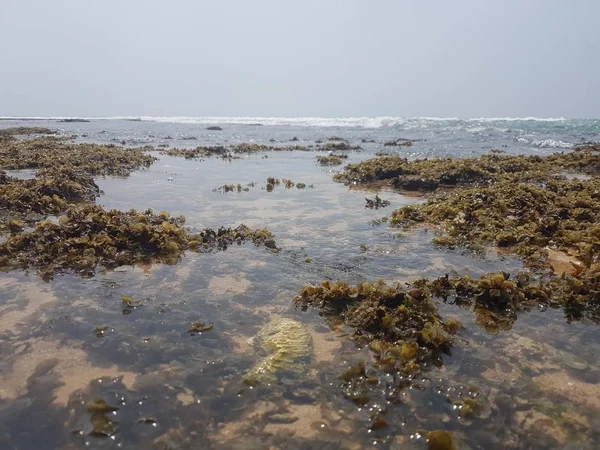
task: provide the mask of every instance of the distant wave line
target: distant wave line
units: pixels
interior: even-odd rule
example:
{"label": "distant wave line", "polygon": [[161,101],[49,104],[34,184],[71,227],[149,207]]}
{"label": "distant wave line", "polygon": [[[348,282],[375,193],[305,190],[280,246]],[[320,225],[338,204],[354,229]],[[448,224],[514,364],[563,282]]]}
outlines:
{"label": "distant wave line", "polygon": [[173,123],[207,125],[225,124],[244,125],[291,126],[320,127],[343,127],[376,128],[403,126],[410,128],[426,127],[433,124],[444,124],[451,125],[466,124],[470,125],[477,124],[485,124],[513,122],[564,122],[570,120],[562,117],[556,118],[522,117],[481,117],[477,118],[441,117],[392,117],[388,116],[378,117],[340,117],[336,118],[316,117],[273,117],[251,116],[228,117],[212,116],[199,117],[185,116],[122,116],[100,117],[61,116],[45,117],[41,116],[35,117],[16,117],[4,116],[0,119],[9,120],[60,120],[71,119],[100,120],[121,120],[166,123]]}

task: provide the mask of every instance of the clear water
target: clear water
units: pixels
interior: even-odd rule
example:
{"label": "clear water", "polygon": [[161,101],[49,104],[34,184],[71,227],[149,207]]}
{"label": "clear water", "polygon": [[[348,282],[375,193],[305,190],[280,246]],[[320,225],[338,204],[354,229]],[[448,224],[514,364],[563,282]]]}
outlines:
{"label": "clear water", "polygon": [[[522,266],[517,259],[489,253],[484,256],[434,248],[431,232],[416,231],[397,237],[397,230],[371,223],[401,206],[423,200],[387,191],[378,192],[392,205],[380,210],[364,209],[364,198],[375,193],[333,183],[332,170],[315,164],[315,152],[268,152],[229,161],[219,159],[193,160],[163,156],[148,170],[133,173],[129,178],[102,178],[97,181],[104,193],[97,202],[107,208],[163,210],[186,217],[190,229],[244,224],[272,230],[281,249],[279,255],[247,243],[216,254],[187,254],[178,264],[120,268],[86,280],[65,274],[46,284],[34,275],[14,271],[0,276],[0,449],[146,448],[213,449],[314,448],[426,448],[425,432],[440,429],[453,431],[463,449],[596,448],[600,445],[600,360],[600,329],[592,323],[568,323],[558,310],[523,312],[510,330],[491,336],[476,324],[474,312],[441,302],[441,316],[458,318],[465,326],[442,368],[432,368],[394,403],[373,391],[371,403],[362,409],[342,396],[340,375],[349,365],[372,357],[349,338],[350,330],[331,325],[315,311],[302,312],[293,308],[292,297],[306,284],[328,280],[400,282],[452,273],[476,275],[499,270],[515,271]],[[477,155],[498,148],[510,153],[548,153],[572,144],[598,139],[600,128],[598,121],[416,121],[380,127],[271,124],[262,126],[222,123],[223,131],[206,131],[207,124],[116,120],[99,120],[88,123],[58,123],[54,120],[0,121],[0,126],[49,126],[77,136],[78,140],[107,143],[124,141],[128,146],[168,144],[172,147],[253,142],[277,145],[313,144],[332,135],[363,146],[363,151],[351,152],[348,163],[363,160],[382,150],[417,157]],[[284,316],[305,323],[313,337],[314,353],[309,372],[297,379],[283,379],[273,385],[249,389],[241,380],[259,357],[248,341],[263,325]],[[112,437],[91,437],[91,415],[84,405],[96,397],[121,408],[110,416],[118,430]],[[474,388],[487,411],[473,418],[461,418],[451,400],[461,399]],[[314,185],[302,190],[280,186],[270,193],[263,189],[268,176]],[[225,183],[257,183],[247,192],[222,193],[214,190]],[[385,408],[388,427],[370,430],[371,414]],[[382,147],[382,142],[398,138],[416,139],[413,148]],[[213,322],[213,330],[197,335],[186,332],[192,322]],[[125,313],[121,300],[123,294],[142,301],[142,306]],[[99,338],[96,327],[109,327]]]}

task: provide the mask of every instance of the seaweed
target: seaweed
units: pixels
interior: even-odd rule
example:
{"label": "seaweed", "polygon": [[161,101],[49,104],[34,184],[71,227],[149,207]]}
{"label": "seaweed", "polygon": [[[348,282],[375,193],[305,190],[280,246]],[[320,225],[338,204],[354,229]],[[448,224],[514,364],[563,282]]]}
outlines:
{"label": "seaweed", "polygon": [[37,139],[18,141],[0,141],[0,169],[10,170],[23,169],[69,170],[73,172],[91,175],[109,175],[128,176],[131,171],[150,166],[158,159],[145,154],[142,149],[127,149],[113,145],[103,145],[84,143],[76,144],[52,137],[42,137]]}
{"label": "seaweed", "polygon": [[386,207],[390,205],[390,201],[382,199],[376,194],[376,195],[373,199],[369,198],[365,198],[366,203],[365,208],[373,209],[377,209]]}
{"label": "seaweed", "polygon": [[319,149],[325,151],[340,151],[361,150],[362,146],[357,145],[354,146],[344,141],[336,142],[332,142],[330,141],[320,146]]}
{"label": "seaweed", "polygon": [[348,158],[348,155],[342,154],[333,154],[333,153],[326,156],[317,156],[316,159],[318,164],[326,166],[329,165],[338,165],[342,164],[343,160]]}
{"label": "seaweed", "polygon": [[183,229],[184,217],[171,218],[167,213],[154,214],[151,210],[141,214],[134,210],[123,212],[114,210],[106,211],[97,205],[70,206],[57,224],[49,221],[38,223],[32,231],[13,233],[0,247],[0,266],[12,268],[38,268],[43,279],[50,279],[56,272],[73,271],[82,276],[93,276],[98,267],[113,268],[122,265],[130,265],[144,261],[172,264],[177,263],[185,251],[209,252],[215,250],[225,250],[232,244],[247,241],[273,249],[277,249],[272,234],[267,230],[253,230],[242,224],[236,228],[205,229],[196,234]]}
{"label": "seaweed", "polygon": [[403,139],[399,139],[395,140],[384,142],[384,146],[402,146],[409,147],[413,146],[413,142],[409,140]]}
{"label": "seaweed", "polygon": [[439,187],[476,185],[483,186],[504,181],[528,181],[543,182],[551,175],[559,175],[566,171],[590,174],[597,173],[600,168],[600,154],[592,147],[582,147],[568,153],[556,153],[545,157],[520,155],[516,156],[489,154],[474,158],[443,158],[410,160],[399,156],[382,156],[346,166],[342,173],[334,175],[334,180],[348,184],[358,184],[384,180],[400,189],[433,191]]}
{"label": "seaweed", "polygon": [[[495,245],[525,258],[528,265],[539,268],[548,268],[547,248],[554,248],[570,254],[589,269],[598,264],[600,245],[600,194],[600,180],[593,178],[589,180],[551,180],[542,185],[524,183],[502,182],[485,188],[464,188],[431,198],[428,202],[417,206],[412,205],[393,211],[391,221],[392,225],[409,226],[419,223],[435,225],[440,236],[434,240],[436,244],[446,246]],[[573,271],[582,271],[576,264]]]}

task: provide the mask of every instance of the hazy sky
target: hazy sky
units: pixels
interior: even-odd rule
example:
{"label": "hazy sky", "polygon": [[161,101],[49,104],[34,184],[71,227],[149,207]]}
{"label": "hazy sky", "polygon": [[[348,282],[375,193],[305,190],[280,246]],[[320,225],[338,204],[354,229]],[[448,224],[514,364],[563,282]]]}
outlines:
{"label": "hazy sky", "polygon": [[600,117],[600,0],[296,0],[161,0],[0,0],[0,115],[103,116],[123,115],[186,116],[471,116]]}

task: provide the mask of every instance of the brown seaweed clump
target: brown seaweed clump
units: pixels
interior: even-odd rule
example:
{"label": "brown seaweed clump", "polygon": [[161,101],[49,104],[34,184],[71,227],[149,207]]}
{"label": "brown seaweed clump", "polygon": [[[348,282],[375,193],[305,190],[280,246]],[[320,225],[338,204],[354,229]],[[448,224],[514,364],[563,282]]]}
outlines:
{"label": "brown seaweed clump", "polygon": [[6,225],[10,231],[16,231],[10,222],[21,221],[25,224],[31,224],[49,215],[57,215],[64,211],[73,203],[92,202],[101,192],[91,176],[81,173],[76,173],[69,170],[56,170],[42,169],[35,179],[23,180],[7,176],[5,172],[0,171],[0,232]]}
{"label": "brown seaweed clump", "polygon": [[205,157],[214,156],[225,158],[225,159],[230,157],[230,152],[226,147],[220,146],[199,146],[191,149],[183,148],[172,148],[160,151],[160,154],[177,157],[183,157],[186,159],[200,159]]}
{"label": "brown seaweed clump", "polygon": [[425,223],[436,225],[441,236],[433,242],[446,246],[467,246],[475,244],[490,244],[505,248],[527,258],[529,264],[536,265],[539,261],[543,265],[547,246],[555,248],[571,254],[580,260],[586,268],[599,264],[600,236],[600,180],[594,178],[589,180],[559,180],[549,181],[544,185],[504,182],[487,187],[457,190],[430,200],[424,204],[400,208],[392,213],[391,223],[397,225],[409,225],[417,223]]}
{"label": "brown seaweed clump", "polygon": [[239,182],[236,186],[236,184],[224,185],[212,190],[224,193],[231,192],[237,192],[239,193],[244,192],[248,192],[249,190],[250,185],[246,186],[242,186]]}
{"label": "brown seaweed clump", "polygon": [[390,201],[382,199],[376,194],[377,195],[373,198],[365,198],[366,203],[365,208],[373,209],[377,209],[386,207],[390,205]]}
{"label": "brown seaweed clump", "polygon": [[331,165],[338,165],[342,164],[343,160],[348,158],[348,155],[344,154],[328,154],[330,155],[322,156],[317,156],[316,159],[318,164],[326,166]]}
{"label": "brown seaweed clump", "polygon": [[20,141],[16,140],[6,141],[0,141],[0,169],[12,170],[17,169],[68,169],[79,173],[83,172],[89,175],[109,175],[128,176],[131,171],[150,166],[155,162],[156,158],[145,154],[142,149],[127,149],[113,145],[103,145],[83,143],[78,144],[50,137]]}
{"label": "brown seaweed clump", "polygon": [[[375,362],[367,364],[361,360],[340,375],[342,394],[357,405],[363,406],[383,395],[381,401],[392,403],[400,401],[401,392],[412,385],[414,379],[431,365],[438,366],[442,364],[442,355],[451,351],[452,335],[461,327],[457,320],[442,321],[428,291],[412,285],[405,289],[398,285],[390,286],[381,281],[374,283],[360,283],[353,287],[343,282],[332,283],[326,281],[318,286],[305,286],[295,298],[293,303],[305,310],[310,306],[318,308],[322,314],[335,320],[341,320],[354,329],[354,339],[358,345],[367,345],[374,355]],[[372,428],[386,427],[386,421],[380,417],[373,417]]]}
{"label": "brown seaweed clump", "polygon": [[388,141],[383,144],[387,147],[392,146],[400,146],[409,147],[413,146],[413,142],[409,140],[403,139],[398,139],[396,140]]}
{"label": "brown seaweed clump", "polygon": [[410,160],[397,156],[385,156],[373,158],[357,164],[350,164],[344,168],[344,172],[334,175],[334,180],[348,184],[358,184],[384,180],[400,189],[430,191],[446,186],[450,187],[476,185],[487,185],[504,181],[530,181],[542,182],[552,175],[560,175],[565,172],[596,174],[600,169],[600,154],[591,147],[583,147],[574,152],[558,153],[548,156],[511,156],[494,154],[473,158],[445,158]]}
{"label": "brown seaweed clump", "polygon": [[183,229],[184,217],[172,218],[166,213],[154,214],[151,210],[141,213],[134,210],[128,212],[106,211],[97,205],[88,205],[81,207],[70,207],[57,223],[49,221],[38,223],[33,230],[14,233],[0,246],[0,268],[37,268],[44,279],[50,279],[56,272],[71,271],[83,276],[92,276],[98,267],[111,268],[143,262],[161,262],[172,264],[177,263],[186,250],[204,252],[227,249],[232,244],[248,241],[276,250],[272,234],[267,230],[253,230],[242,224],[236,228],[206,229],[194,234]]}
{"label": "brown seaweed clump", "polygon": [[600,322],[600,278],[565,275],[560,276],[548,275],[536,277],[526,272],[518,273],[513,279],[507,272],[489,274],[476,279],[467,276],[459,277],[444,276],[432,281],[422,280],[415,283],[430,292],[433,296],[463,307],[472,307],[476,317],[475,322],[491,334],[497,334],[501,330],[509,330],[516,319],[519,312],[542,306],[546,306],[563,309],[566,318],[570,322],[586,317],[594,322]]}
{"label": "brown seaweed clump", "polygon": [[344,141],[334,142],[330,141],[317,148],[324,151],[341,151],[360,150],[362,147],[358,145],[354,146]]}
{"label": "brown seaweed clump", "polygon": [[407,364],[412,364],[431,359],[438,359],[441,353],[449,351],[451,344],[450,331],[455,331],[453,327],[448,329],[438,314],[436,306],[428,292],[416,286],[410,286],[406,290],[399,285],[389,286],[382,281],[371,283],[364,282],[352,287],[345,282],[331,283],[326,281],[318,286],[305,286],[295,298],[293,303],[305,310],[310,306],[319,308],[325,316],[338,316],[347,324],[355,329],[355,338],[360,341],[372,342],[378,341],[395,346],[391,353],[392,357],[382,363],[400,368]]}
{"label": "brown seaweed clump", "polygon": [[233,146],[199,146],[191,149],[181,148],[174,148],[162,150],[160,153],[168,156],[183,157],[187,159],[198,159],[215,156],[227,159],[238,159],[241,157],[235,155],[256,153],[272,151],[308,151],[309,147],[298,145],[280,146],[276,146],[253,143],[243,143]]}
{"label": "brown seaweed clump", "polygon": [[56,131],[48,128],[42,127],[12,127],[8,128],[0,129],[0,139],[7,137],[19,136],[26,135],[47,135],[56,134]]}

